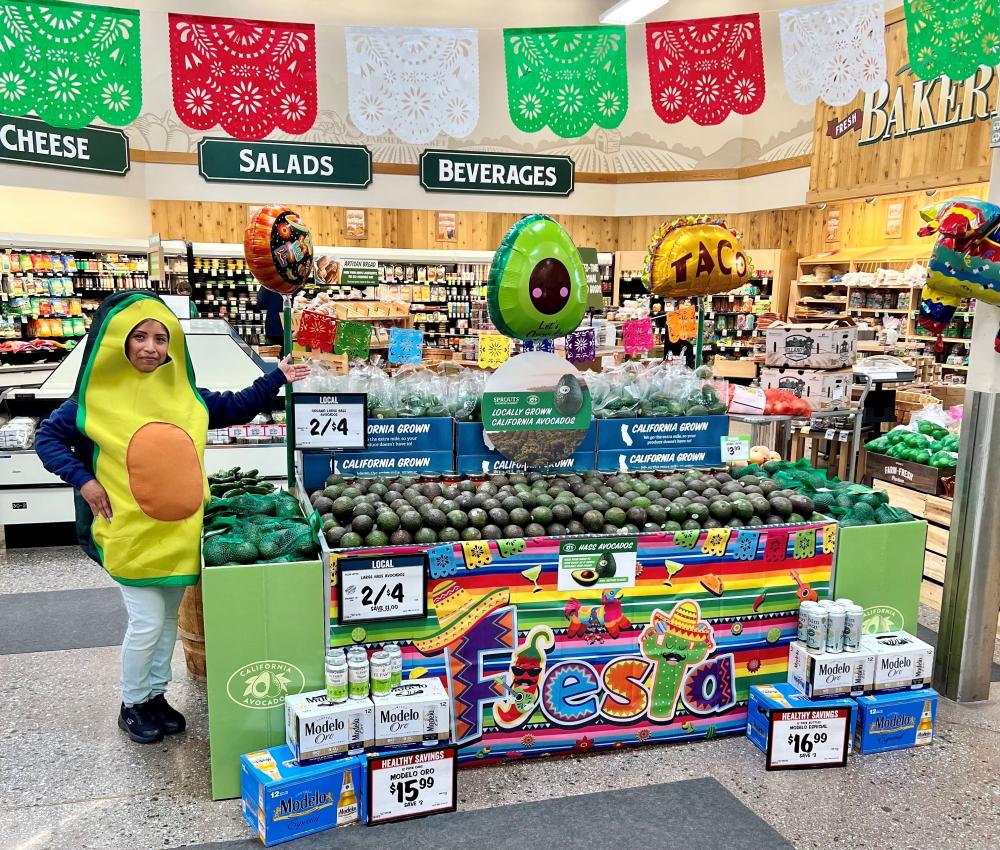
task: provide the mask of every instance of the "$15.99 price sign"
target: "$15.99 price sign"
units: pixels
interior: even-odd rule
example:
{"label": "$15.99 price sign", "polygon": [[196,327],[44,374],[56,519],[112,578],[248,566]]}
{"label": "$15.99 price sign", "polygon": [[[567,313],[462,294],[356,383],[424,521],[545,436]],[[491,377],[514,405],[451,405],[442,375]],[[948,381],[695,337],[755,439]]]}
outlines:
{"label": "$15.99 price sign", "polygon": [[827,767],[842,767],[847,764],[851,709],[845,706],[829,709],[778,711],[771,712],[766,764],[767,770]]}
{"label": "$15.99 price sign", "polygon": [[294,397],[294,431],[295,447],[302,449],[327,449],[354,450],[367,448],[367,396],[363,394],[304,394],[296,393]]}
{"label": "$15.99 price sign", "polygon": [[371,756],[368,760],[368,825],[372,825],[455,810],[457,794],[456,747],[442,748],[392,756]]}
{"label": "$15.99 price sign", "polygon": [[390,620],[421,618],[426,617],[426,556],[421,554],[338,559],[338,619],[340,624],[376,622]]}

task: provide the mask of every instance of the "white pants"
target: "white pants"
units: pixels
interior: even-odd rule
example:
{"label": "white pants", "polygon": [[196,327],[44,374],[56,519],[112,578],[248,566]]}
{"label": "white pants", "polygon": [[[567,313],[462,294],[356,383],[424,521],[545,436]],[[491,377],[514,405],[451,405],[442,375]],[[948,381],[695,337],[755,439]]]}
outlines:
{"label": "white pants", "polygon": [[163,693],[171,679],[171,662],[177,635],[178,609],[186,588],[170,586],[132,586],[120,585],[128,614],[128,624],[122,647],[122,667],[121,678],[122,700],[126,707],[141,703],[152,697]]}

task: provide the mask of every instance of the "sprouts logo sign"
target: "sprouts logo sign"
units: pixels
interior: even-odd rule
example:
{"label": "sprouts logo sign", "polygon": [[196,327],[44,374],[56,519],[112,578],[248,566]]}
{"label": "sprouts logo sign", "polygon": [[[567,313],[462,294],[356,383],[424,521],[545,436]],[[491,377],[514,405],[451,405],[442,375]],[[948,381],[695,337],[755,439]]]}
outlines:
{"label": "sprouts logo sign", "polygon": [[965,80],[953,80],[943,75],[932,80],[917,80],[907,63],[896,72],[895,79],[884,81],[877,91],[865,95],[864,105],[843,117],[828,122],[826,132],[833,140],[859,131],[858,144],[862,146],[974,122],[990,120],[997,108],[997,69],[992,66],[980,66],[974,74]]}
{"label": "sprouts logo sign", "polygon": [[305,678],[303,672],[293,664],[278,660],[265,660],[250,663],[239,668],[228,678],[226,688],[229,698],[238,705],[245,708],[266,710],[284,704],[285,695],[302,693],[305,686]]}

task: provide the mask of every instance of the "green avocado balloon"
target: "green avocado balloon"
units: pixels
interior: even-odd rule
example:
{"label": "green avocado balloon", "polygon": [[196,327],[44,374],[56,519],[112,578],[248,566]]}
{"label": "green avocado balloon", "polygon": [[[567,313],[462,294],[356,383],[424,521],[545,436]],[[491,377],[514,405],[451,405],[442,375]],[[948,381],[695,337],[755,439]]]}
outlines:
{"label": "green avocado balloon", "polygon": [[505,335],[523,340],[539,340],[563,336],[577,328],[585,314],[587,298],[586,274],[579,253],[570,236],[558,223],[546,215],[534,214],[521,219],[509,230],[495,254],[489,274],[487,296],[490,317],[496,327]]}

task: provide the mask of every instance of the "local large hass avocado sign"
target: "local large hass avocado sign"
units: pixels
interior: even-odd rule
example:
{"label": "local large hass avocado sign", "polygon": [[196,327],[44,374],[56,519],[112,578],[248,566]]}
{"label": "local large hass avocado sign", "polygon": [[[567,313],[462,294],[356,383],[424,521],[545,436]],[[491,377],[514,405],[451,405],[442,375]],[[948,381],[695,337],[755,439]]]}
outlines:
{"label": "local large hass avocado sign", "polygon": [[372,182],[371,153],[366,146],[294,142],[246,142],[234,139],[204,138],[198,144],[199,171],[205,180],[211,182],[255,182],[364,188]]}
{"label": "local large hass avocado sign", "polygon": [[539,156],[520,154],[438,150],[427,149],[420,156],[420,181],[425,190],[439,192],[461,192],[548,195],[568,196],[574,189],[574,163],[571,158],[562,156]]}

